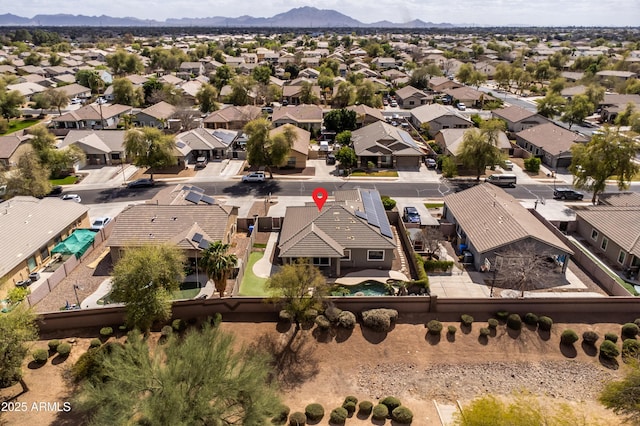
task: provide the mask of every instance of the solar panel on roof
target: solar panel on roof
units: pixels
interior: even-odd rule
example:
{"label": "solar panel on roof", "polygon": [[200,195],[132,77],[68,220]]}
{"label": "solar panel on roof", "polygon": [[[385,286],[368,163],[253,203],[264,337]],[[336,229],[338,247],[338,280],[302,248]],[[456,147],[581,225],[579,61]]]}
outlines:
{"label": "solar panel on roof", "polygon": [[176,145],[178,148],[182,148],[186,146],[185,145],[183,142],[180,141],[176,143]]}
{"label": "solar panel on roof", "polygon": [[202,239],[199,243],[198,248],[203,249],[208,249],[211,243],[207,240],[206,239]]}
{"label": "solar panel on roof", "polygon": [[366,220],[367,218],[367,216],[365,212],[358,210],[356,212],[355,210],[355,215],[360,218]]}
{"label": "solar panel on roof", "polygon": [[192,241],[200,243],[199,242],[202,240],[203,236],[203,235],[199,233],[195,233],[193,237],[192,236]]}
{"label": "solar panel on roof", "polygon": [[198,204],[200,201],[202,197],[202,194],[200,193],[191,191],[186,195],[185,200],[191,202],[195,204]]}
{"label": "solar panel on roof", "polygon": [[379,227],[379,223],[378,219],[376,215],[376,211],[373,203],[372,196],[371,192],[367,191],[361,191],[365,211],[367,218],[368,223],[373,226]]}
{"label": "solar panel on roof", "polygon": [[195,186],[191,186],[191,191],[192,191],[198,192],[202,194],[206,191],[205,190],[199,187]]}
{"label": "solar panel on roof", "polygon": [[381,234],[392,239],[393,237],[392,231],[381,199],[379,195],[376,190],[376,193],[371,195],[372,200],[379,226]]}
{"label": "solar panel on roof", "polygon": [[207,204],[211,205],[215,204],[215,201],[213,197],[205,195],[203,195],[201,199],[201,201]]}

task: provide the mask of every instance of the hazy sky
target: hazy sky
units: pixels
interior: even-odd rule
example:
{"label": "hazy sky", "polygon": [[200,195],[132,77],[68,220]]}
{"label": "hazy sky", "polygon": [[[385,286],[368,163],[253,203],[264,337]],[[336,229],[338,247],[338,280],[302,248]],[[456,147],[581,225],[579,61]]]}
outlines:
{"label": "hazy sky", "polygon": [[329,0],[323,1],[301,0],[109,0],[67,1],[35,0],[10,2],[3,0],[2,13],[11,13],[29,18],[35,15],[60,13],[92,15],[107,15],[117,17],[131,16],[139,18],[163,20],[167,18],[225,16],[232,17],[247,15],[258,17],[269,17],[295,7],[312,6],[323,9],[333,9],[366,23],[384,20],[401,23],[414,19],[435,22],[448,22],[456,24],[499,25],[521,24],[535,26],[544,25],[609,26],[640,26],[640,0],[419,0]]}

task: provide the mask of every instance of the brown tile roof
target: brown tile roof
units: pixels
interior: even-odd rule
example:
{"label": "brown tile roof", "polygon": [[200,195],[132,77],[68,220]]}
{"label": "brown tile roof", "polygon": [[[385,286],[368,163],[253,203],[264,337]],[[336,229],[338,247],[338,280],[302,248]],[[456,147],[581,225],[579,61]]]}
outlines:
{"label": "brown tile roof", "polygon": [[302,105],[279,107],[275,108],[272,117],[272,122],[276,122],[282,120],[289,120],[295,122],[300,122],[304,123],[313,122],[322,122],[323,118],[322,110],[319,106],[315,105],[302,104]]}
{"label": "brown tile roof", "polygon": [[573,253],[570,249],[514,198],[502,189],[488,183],[484,183],[463,191],[445,196],[444,201],[446,208],[450,211],[473,245],[481,253],[488,252],[518,241],[533,238],[567,253]]}
{"label": "brown tile roof", "polygon": [[243,121],[248,122],[261,116],[261,108],[254,106],[246,105],[248,106],[230,106],[212,113],[204,119],[204,123],[225,123]]}
{"label": "brown tile roof", "polygon": [[472,88],[467,86],[455,88],[449,89],[444,89],[443,92],[451,96],[455,99],[469,100],[480,101],[482,98],[486,101],[495,99],[494,97],[485,93]]}
{"label": "brown tile roof", "polygon": [[311,133],[305,130],[291,124],[287,124],[273,129],[268,133],[272,136],[283,133],[286,128],[291,128],[296,135],[296,138],[293,143],[292,150],[308,156]]}
{"label": "brown tile roof", "polygon": [[640,207],[636,206],[628,207],[598,206],[591,206],[584,209],[576,211],[576,216],[582,219],[600,232],[624,250],[637,256],[640,256]]}
{"label": "brown tile roof", "polygon": [[603,193],[598,195],[599,203],[610,206],[623,207],[633,206],[640,207],[640,193],[632,192],[620,192],[616,193]]}
{"label": "brown tile roof", "polygon": [[161,101],[147,108],[146,108],[139,112],[158,119],[167,119],[171,117],[176,111],[176,107],[164,101]]}
{"label": "brown tile roof", "polygon": [[105,145],[110,149],[106,152],[124,152],[124,144],[125,130],[74,130],[69,131],[62,142],[59,147],[62,148],[79,141],[85,141],[94,135]]}
{"label": "brown tile roof", "polygon": [[132,106],[116,104],[100,107],[99,105],[92,104],[81,107],[77,110],[69,112],[57,117],[53,118],[52,121],[57,122],[75,122],[85,120],[101,120],[101,118],[106,119],[117,116],[132,110]]}
{"label": "brown tile roof", "polygon": [[31,137],[27,136],[20,136],[14,133],[9,135],[0,137],[0,159],[7,159],[12,156],[21,143],[25,142],[25,141]]}
{"label": "brown tile roof", "polygon": [[518,106],[513,105],[508,107],[499,109],[492,111],[493,115],[511,122],[515,123],[536,115],[538,113],[527,110]]}
{"label": "brown tile roof", "polygon": [[383,121],[379,121],[352,132],[352,141],[355,152],[357,156],[376,155],[419,156],[424,154],[410,134]]}
{"label": "brown tile roof", "polygon": [[401,99],[405,99],[414,96],[422,97],[426,97],[428,95],[421,90],[409,85],[397,90],[396,95]]}
{"label": "brown tile roof", "polygon": [[363,104],[358,105],[349,106],[345,109],[355,111],[357,116],[364,116],[368,115],[378,120],[383,121],[385,120],[381,110],[376,108],[373,108]]}
{"label": "brown tile roof", "polygon": [[516,136],[550,153],[566,152],[570,150],[574,143],[583,142],[587,142],[586,138],[578,134],[563,128],[553,123],[546,123],[529,128],[517,133]]}

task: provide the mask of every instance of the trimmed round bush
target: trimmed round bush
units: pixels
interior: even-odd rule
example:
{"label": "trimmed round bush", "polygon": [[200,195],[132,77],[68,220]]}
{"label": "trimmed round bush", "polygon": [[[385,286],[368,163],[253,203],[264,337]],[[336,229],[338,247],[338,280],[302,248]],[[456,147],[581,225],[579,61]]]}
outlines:
{"label": "trimmed round bush", "polygon": [[490,329],[486,327],[483,327],[479,329],[480,336],[486,337],[490,335]]}
{"label": "trimmed round bush", "polygon": [[313,403],[305,406],[305,414],[307,419],[313,421],[318,421],[322,419],[324,415],[324,409],[322,405],[318,403]]}
{"label": "trimmed round bush", "polygon": [[639,329],[637,325],[633,323],[627,323],[622,326],[622,328],[621,333],[624,339],[625,338],[635,338],[638,334],[640,330]]}
{"label": "trimmed round bush", "polygon": [[609,333],[605,333],[604,338],[605,340],[610,341],[614,343],[617,343],[618,339],[618,335],[614,333],[608,332]]}
{"label": "trimmed round bush", "polygon": [[288,406],[284,405],[280,405],[277,409],[273,414],[273,418],[272,416],[271,421],[272,424],[281,425],[285,424],[288,418],[290,412],[290,408]]}
{"label": "trimmed round bush", "polygon": [[620,353],[619,349],[618,348],[615,343],[609,340],[604,340],[606,341],[603,341],[600,347],[600,355],[606,358],[613,359],[615,359]]}
{"label": "trimmed round bush", "polygon": [[285,310],[280,310],[278,316],[280,321],[287,322],[291,322],[293,318],[292,319],[292,315],[287,311]]}
{"label": "trimmed round bush", "polygon": [[571,345],[578,341],[580,339],[579,338],[576,332],[570,329],[567,329],[562,332],[561,337],[561,342],[562,344]]}
{"label": "trimmed round bush", "polygon": [[408,408],[403,406],[396,407],[391,413],[391,419],[401,424],[411,424],[413,419],[413,413]]}
{"label": "trimmed round bush", "polygon": [[324,315],[320,315],[316,317],[314,321],[316,325],[319,329],[326,330],[330,328],[331,327],[331,323],[328,318]]}
{"label": "trimmed round bush", "polygon": [[305,311],[303,315],[304,320],[309,322],[313,322],[318,315],[318,311],[315,309],[309,309]]}
{"label": "trimmed round bush", "polygon": [[623,360],[628,361],[626,360],[633,359],[638,359],[640,356],[640,342],[634,339],[626,339],[623,343],[622,348],[622,352],[621,352]]}
{"label": "trimmed round bush", "polygon": [[538,316],[532,313],[526,313],[524,317],[523,318],[524,323],[528,325],[534,326],[538,324],[538,320],[539,320]]}
{"label": "trimmed round bush", "polygon": [[640,327],[640,318],[636,318],[634,321],[634,325],[635,324]]}
{"label": "trimmed round bush", "polygon": [[343,407],[338,407],[334,409],[333,409],[331,413],[330,414],[330,421],[331,423],[340,424],[344,424],[349,415],[348,410]]}
{"label": "trimmed round bush", "polygon": [[540,330],[546,331],[550,331],[552,327],[553,323],[553,321],[550,317],[546,316],[540,316],[538,320],[538,326]]}
{"label": "trimmed round bush", "polygon": [[380,309],[371,309],[373,310],[362,311],[362,322],[364,326],[374,331],[383,332],[387,332],[391,329],[391,325],[392,321],[390,316],[384,310]]}
{"label": "trimmed round bush", "polygon": [[334,306],[329,306],[331,307],[326,308],[324,314],[331,322],[337,322],[340,315],[343,311],[340,309]]}
{"label": "trimmed round bush", "polygon": [[450,324],[447,328],[447,333],[452,334],[452,335],[456,333],[457,332],[457,328],[455,326],[451,325]]}
{"label": "trimmed round bush", "polygon": [[69,355],[71,351],[72,348],[70,344],[65,342],[58,345],[57,350],[57,352],[60,356],[65,357]]}
{"label": "trimmed round bush", "polygon": [[378,404],[373,408],[372,413],[372,418],[375,420],[384,420],[388,417],[389,413],[389,410],[387,406],[383,404]]}
{"label": "trimmed round bush", "polygon": [[351,415],[355,412],[356,408],[356,403],[352,401],[345,401],[342,406],[342,407],[346,409],[349,415]]}
{"label": "trimmed round bush", "polygon": [[599,335],[596,332],[592,331],[585,331],[582,336],[583,340],[586,344],[593,345],[594,345],[597,340],[599,339]]}
{"label": "trimmed round bush", "polygon": [[359,403],[358,402],[358,398],[354,396],[350,395],[346,397],[345,397],[343,404],[349,402],[353,402],[355,404]]}
{"label": "trimmed round bush", "polygon": [[398,398],[391,396],[387,396],[379,401],[380,404],[387,406],[388,407],[390,413],[394,409],[402,405],[401,402]]}
{"label": "trimmed round bush", "polygon": [[362,401],[358,404],[358,410],[359,414],[365,416],[369,416],[371,413],[373,409],[373,404],[371,401],[366,400]]}
{"label": "trimmed round bush", "polygon": [[167,325],[165,326],[163,326],[161,330],[161,336],[164,337],[168,337],[173,333],[173,329],[171,326]]}
{"label": "trimmed round bush", "polygon": [[437,335],[441,333],[443,326],[441,322],[437,320],[432,320],[427,323],[428,334]]}
{"label": "trimmed round bush", "polygon": [[101,340],[96,338],[90,341],[90,345],[89,348],[96,348],[101,346],[102,344]]}
{"label": "trimmed round bush", "polygon": [[38,363],[42,364],[46,362],[48,358],[49,354],[47,350],[45,349],[36,349],[32,354],[33,360]]}
{"label": "trimmed round bush", "polygon": [[55,340],[50,340],[48,343],[49,350],[53,352],[56,352],[58,347],[61,343],[61,341],[57,339],[53,339]]}
{"label": "trimmed round bush", "polygon": [[497,311],[495,315],[498,320],[506,321],[510,313],[507,311]]}
{"label": "trimmed round bush", "polygon": [[301,426],[306,425],[306,423],[307,419],[305,414],[301,412],[295,412],[290,415],[289,420],[289,425],[292,426]]}
{"label": "trimmed round bush", "polygon": [[113,333],[113,328],[111,327],[104,327],[100,329],[100,336],[104,338],[109,338]]}
{"label": "trimmed round bush", "polygon": [[521,318],[519,314],[510,314],[507,319],[506,323],[507,327],[513,330],[520,330],[522,327],[522,322]]}
{"label": "trimmed round bush", "polygon": [[461,323],[465,326],[471,326],[474,321],[474,318],[470,315],[465,314],[461,315]]}
{"label": "trimmed round bush", "polygon": [[338,317],[338,321],[337,322],[338,326],[348,329],[353,329],[355,326],[357,322],[355,314],[349,311],[342,311]]}
{"label": "trimmed round bush", "polygon": [[490,318],[489,320],[488,318],[488,327],[491,329],[496,329],[499,324],[499,322],[498,320],[494,318]]}
{"label": "trimmed round bush", "polygon": [[184,320],[180,319],[177,319],[173,320],[171,325],[174,331],[179,332],[183,331],[186,327],[186,324]]}

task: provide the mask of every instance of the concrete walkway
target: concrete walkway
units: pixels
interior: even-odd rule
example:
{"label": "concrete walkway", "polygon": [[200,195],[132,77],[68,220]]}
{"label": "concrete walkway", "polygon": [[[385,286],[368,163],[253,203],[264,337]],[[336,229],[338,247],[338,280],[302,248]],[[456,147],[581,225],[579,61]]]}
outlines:
{"label": "concrete walkway", "polygon": [[263,257],[256,262],[253,267],[253,273],[258,277],[264,278],[268,278],[274,273],[276,268],[272,265],[271,261],[278,237],[278,232],[272,232],[269,237],[265,251]]}
{"label": "concrete walkway", "polygon": [[367,280],[376,281],[385,284],[389,278],[390,279],[401,281],[411,281],[405,274],[397,271],[389,270],[365,269],[360,271],[349,273],[342,277],[336,278],[335,283],[343,285],[355,285]]}
{"label": "concrete walkway", "polygon": [[98,300],[110,293],[112,286],[112,282],[111,278],[106,278],[100,285],[97,290],[86,298],[81,302],[81,309],[89,309],[109,307],[122,304],[97,304]]}

